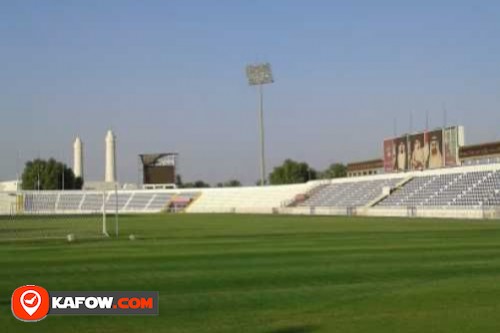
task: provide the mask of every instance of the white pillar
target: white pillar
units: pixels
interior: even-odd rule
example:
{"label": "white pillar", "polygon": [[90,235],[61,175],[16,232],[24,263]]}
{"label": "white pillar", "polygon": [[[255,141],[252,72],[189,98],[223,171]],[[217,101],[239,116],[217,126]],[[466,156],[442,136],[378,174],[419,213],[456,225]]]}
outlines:
{"label": "white pillar", "polygon": [[105,182],[116,182],[116,147],[115,136],[110,129],[107,133],[105,140],[106,150],[105,178]]}
{"label": "white pillar", "polygon": [[83,179],[84,175],[83,164],[83,144],[80,138],[78,137],[74,140],[73,151],[74,155],[73,156],[73,169],[75,176],[76,177],[80,177]]}

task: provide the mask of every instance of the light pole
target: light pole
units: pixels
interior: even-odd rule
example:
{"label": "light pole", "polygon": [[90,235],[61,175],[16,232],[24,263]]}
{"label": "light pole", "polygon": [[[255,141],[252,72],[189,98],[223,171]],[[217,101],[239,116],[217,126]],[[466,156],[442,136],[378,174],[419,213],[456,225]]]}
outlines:
{"label": "light pole", "polygon": [[265,143],[264,126],[263,103],[263,84],[269,84],[274,82],[272,74],[271,67],[269,63],[261,63],[263,64],[248,65],[246,68],[246,73],[248,80],[249,85],[253,86],[257,85],[259,92],[259,116],[260,138],[260,153],[261,157],[260,162],[260,166],[261,186],[264,186],[266,182],[265,153]]}

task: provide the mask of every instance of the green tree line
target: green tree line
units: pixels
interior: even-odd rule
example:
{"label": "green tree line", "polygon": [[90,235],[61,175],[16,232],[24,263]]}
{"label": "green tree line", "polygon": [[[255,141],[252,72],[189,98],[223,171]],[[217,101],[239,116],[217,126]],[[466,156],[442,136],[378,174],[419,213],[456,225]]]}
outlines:
{"label": "green tree line", "polygon": [[79,177],[75,177],[73,170],[61,162],[59,162],[52,158],[48,159],[50,160],[37,159],[27,162],[24,168],[22,176],[22,188],[26,190],[46,190],[77,189],[81,189],[83,185],[83,180]]}
{"label": "green tree line", "polygon": [[[269,175],[269,183],[272,185],[286,184],[303,183],[310,180],[323,179],[328,179],[346,177],[347,173],[347,168],[345,164],[339,163],[332,163],[327,169],[320,171],[310,167],[306,162],[298,162],[291,159],[286,159],[282,165],[275,167]],[[210,187],[210,184],[201,180],[183,183],[180,174],[177,177],[177,186],[180,188],[203,188]],[[216,187],[235,187],[242,186],[242,183],[236,179],[232,179],[225,182],[220,182],[216,184]],[[260,180],[255,183],[260,186]]]}

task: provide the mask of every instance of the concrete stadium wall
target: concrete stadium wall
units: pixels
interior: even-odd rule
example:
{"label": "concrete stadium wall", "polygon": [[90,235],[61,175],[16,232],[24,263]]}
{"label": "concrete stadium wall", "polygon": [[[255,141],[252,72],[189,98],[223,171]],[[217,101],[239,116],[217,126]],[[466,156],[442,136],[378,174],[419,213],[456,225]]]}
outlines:
{"label": "concrete stadium wall", "polygon": [[0,215],[8,215],[12,213],[12,210],[16,203],[16,198],[15,193],[5,192],[0,192]]}
{"label": "concrete stadium wall", "polygon": [[468,219],[500,219],[500,209],[489,208],[487,209],[469,209],[465,208],[449,209],[433,209],[423,208],[412,210],[397,208],[359,208],[350,212],[347,208],[319,208],[311,209],[311,207],[286,207],[275,210],[275,213],[293,215],[302,215],[343,216],[347,216],[386,217],[403,217],[426,218]]}

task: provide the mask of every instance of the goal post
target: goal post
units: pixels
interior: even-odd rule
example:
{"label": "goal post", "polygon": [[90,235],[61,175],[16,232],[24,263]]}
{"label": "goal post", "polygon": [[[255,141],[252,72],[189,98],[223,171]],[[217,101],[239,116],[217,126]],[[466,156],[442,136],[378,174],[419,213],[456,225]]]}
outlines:
{"label": "goal post", "polygon": [[22,191],[6,194],[2,193],[0,197],[0,241],[18,240],[65,239],[69,241],[89,239],[95,239],[109,237],[107,219],[108,215],[115,215],[115,228],[117,233],[118,210],[113,197],[116,197],[116,192],[98,191]]}
{"label": "goal post", "polygon": [[107,199],[107,195],[105,191],[103,191],[102,196],[102,235],[106,237],[109,237],[109,235],[107,231],[106,217],[107,213],[106,204]]}

